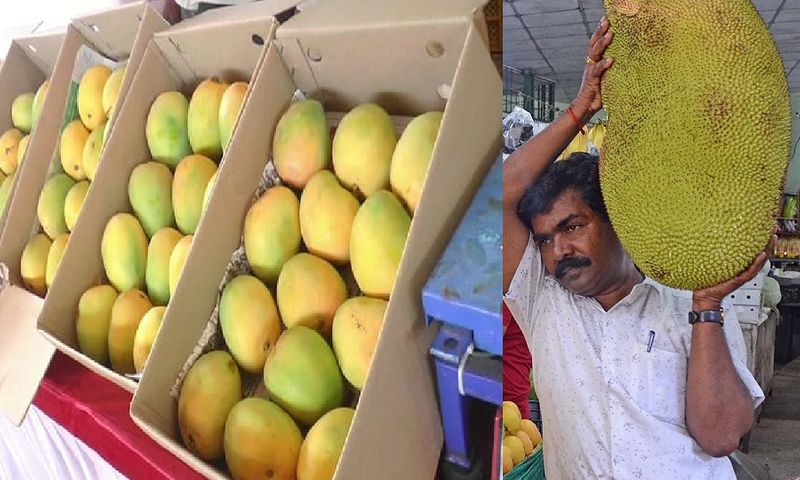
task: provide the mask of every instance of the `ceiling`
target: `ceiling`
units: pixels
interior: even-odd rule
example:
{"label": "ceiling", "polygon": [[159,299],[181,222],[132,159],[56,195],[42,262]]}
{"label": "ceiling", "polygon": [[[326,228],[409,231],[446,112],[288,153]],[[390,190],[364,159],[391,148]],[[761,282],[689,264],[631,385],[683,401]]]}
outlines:
{"label": "ceiling", "polygon": [[[589,38],[596,28],[604,12],[602,0],[503,0],[503,38],[504,45],[503,64],[519,69],[531,69],[538,75],[554,80],[557,84],[555,98],[557,102],[569,103],[576,94],[579,88],[586,57]],[[753,0],[754,4],[768,25],[781,54],[788,77],[790,92],[800,92],[800,17],[800,0]]]}

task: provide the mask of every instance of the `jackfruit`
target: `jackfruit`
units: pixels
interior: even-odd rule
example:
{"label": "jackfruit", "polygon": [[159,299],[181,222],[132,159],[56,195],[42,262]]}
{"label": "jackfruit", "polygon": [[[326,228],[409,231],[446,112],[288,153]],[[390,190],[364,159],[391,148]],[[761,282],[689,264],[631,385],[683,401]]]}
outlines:
{"label": "jackfruit", "polygon": [[744,270],[767,244],[778,212],[789,155],[791,132],[790,100],[782,61],[767,28],[750,0],[604,0],[614,39],[604,54],[615,61],[604,77],[602,91],[608,122],[600,162],[601,189],[613,228],[636,265],[652,279],[673,288],[693,290],[719,284]]}

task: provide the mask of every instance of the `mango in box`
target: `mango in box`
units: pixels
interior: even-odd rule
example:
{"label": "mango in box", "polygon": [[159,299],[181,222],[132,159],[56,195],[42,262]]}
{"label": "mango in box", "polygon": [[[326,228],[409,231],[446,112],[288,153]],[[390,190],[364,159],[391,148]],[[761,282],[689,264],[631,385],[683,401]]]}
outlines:
{"label": "mango in box", "polygon": [[65,173],[75,180],[79,181],[85,179],[86,175],[83,168],[83,156],[85,144],[89,137],[90,133],[79,120],[74,120],[67,125],[62,132],[60,139],[60,159],[62,167]]}
{"label": "mango in box", "polygon": [[189,102],[181,92],[175,91],[161,93],[152,104],[146,120],[146,138],[149,150],[153,159],[165,164],[174,170],[182,159],[192,153],[188,135],[188,114]]}
{"label": "mango in box", "polygon": [[49,291],[69,240],[69,233],[63,233],[55,238],[52,243],[48,252],[45,275],[45,285]]}
{"label": "mango in box", "polygon": [[206,79],[199,84],[195,90],[190,101],[188,111],[188,137],[193,152],[207,157],[214,160],[219,160],[222,155],[219,120],[220,105],[224,93],[227,87],[227,83]]}
{"label": "mango in box", "polygon": [[123,374],[132,374],[136,372],[133,357],[134,340],[139,325],[143,317],[153,306],[145,294],[137,289],[130,289],[122,292],[116,299],[112,308],[108,336],[109,355],[112,368],[117,372]]}
{"label": "mango in box", "polygon": [[220,104],[218,119],[221,146],[224,153],[227,148],[232,136],[233,130],[240,115],[244,100],[248,87],[248,82],[235,82],[228,86],[223,94]]}
{"label": "mango in box", "polygon": [[203,200],[206,187],[210,179],[217,170],[216,164],[204,155],[194,154],[186,157],[178,164],[172,184],[172,204],[174,211],[175,221],[180,231],[185,234],[194,234],[200,221],[203,209]]}
{"label": "mango in box", "polygon": [[37,123],[40,116],[43,105],[46,98],[47,93],[49,89],[49,80],[45,80],[40,86],[35,94],[34,99],[32,105],[32,124],[34,128]]}
{"label": "mango in box", "polygon": [[388,303],[384,300],[360,296],[348,299],[337,310],[333,321],[332,334],[332,340],[333,348],[343,374],[356,389],[361,390],[365,382],[377,344]]}
{"label": "mango in box", "polygon": [[47,292],[46,277],[47,258],[52,243],[50,239],[44,234],[39,233],[33,236],[25,247],[21,256],[20,267],[20,272],[25,286],[30,290],[43,298]]}
{"label": "mango in box", "polygon": [[413,214],[416,210],[423,185],[426,179],[431,157],[443,115],[442,112],[434,111],[417,116],[407,125],[400,138],[393,153],[390,171],[390,182],[393,192],[406,204]]}
{"label": "mango in box", "polygon": [[266,191],[250,208],[246,214],[244,226],[244,244],[246,256],[255,275],[265,283],[274,284],[284,263],[299,251],[301,240],[299,221],[299,201],[291,190],[282,186],[275,186]]}
{"label": "mango in box", "polygon": [[115,109],[126,70],[126,66],[122,66],[113,71],[106,81],[102,94],[102,104],[103,110],[107,118],[110,120]]}
{"label": "mango in box", "polygon": [[17,152],[17,167],[19,168],[23,162],[28,146],[30,139],[30,134],[22,137],[18,143]]}
{"label": "mango in box", "polygon": [[108,124],[106,122],[103,126],[91,132],[88,137],[84,145],[82,156],[82,164],[84,173],[89,180],[92,181],[96,173],[102,148],[104,143],[103,135]]}
{"label": "mango in box", "polygon": [[286,262],[280,272],[277,284],[277,300],[281,318],[286,326],[304,325],[317,331],[324,336],[330,336],[332,322],[337,309],[347,299],[348,293],[344,281],[338,272],[326,261],[308,253],[298,253]]}
{"label": "mango in box", "polygon": [[146,268],[146,281],[148,294],[154,305],[166,305],[170,297],[169,268],[171,256],[177,244],[183,237],[181,233],[174,229],[169,227],[164,227],[156,232],[152,237],[148,246]]}
{"label": "mango in box", "polygon": [[73,185],[71,189],[69,190],[65,199],[64,214],[65,222],[69,231],[73,231],[89,188],[89,182],[85,180]]}
{"label": "mango in box", "polygon": [[224,453],[223,446],[226,420],[231,410],[242,399],[242,385],[241,376],[234,360],[227,351],[217,350],[201,355],[192,366],[183,381],[178,400],[178,425],[183,442],[191,452],[204,460],[215,461],[222,459]]}
{"label": "mango in box", "polygon": [[15,174],[12,174],[5,177],[0,185],[0,215],[5,212],[8,201],[8,197],[15,178]]}
{"label": "mango in box", "polygon": [[120,292],[132,289],[144,289],[148,240],[137,218],[127,213],[118,213],[111,218],[105,227],[101,243],[101,253],[106,274],[111,284]]}
{"label": "mango in box", "polygon": [[133,362],[136,373],[142,373],[159,330],[162,322],[166,307],[162,306],[157,306],[150,309],[144,316],[138,326],[134,337],[133,348]]}
{"label": "mango in box", "polygon": [[340,186],[339,182],[333,173],[327,170],[322,170],[314,175],[308,182],[300,197],[299,216],[301,235],[306,246],[310,252],[326,260],[339,265],[347,264],[351,258],[349,253],[351,233],[353,222],[360,205],[356,198],[348,191]]}
{"label": "mango in box", "polygon": [[108,285],[97,285],[87,290],[81,297],[78,304],[78,310],[76,325],[77,340],[80,351],[100,364],[106,365],[109,361],[109,347],[108,336],[111,319],[112,309],[118,296],[116,290]]}
{"label": "mango in box", "polygon": [[297,472],[297,480],[329,480],[333,478],[355,413],[354,409],[346,407],[340,407],[327,413],[314,424],[308,432],[302,444],[298,461]]}
{"label": "mango in box", "polygon": [[298,189],[302,189],[313,175],[327,166],[329,162],[331,146],[329,130],[324,110],[320,102],[313,100],[305,100],[292,104],[279,120],[274,135],[272,155],[276,170],[281,179],[289,185]]}
{"label": "mango in box", "polygon": [[171,298],[174,294],[184,266],[190,252],[193,239],[193,235],[186,235],[179,240],[175,245],[170,256],[168,267],[168,274],[169,294]]}
{"label": "mango in box", "polygon": [[16,171],[18,163],[18,158],[17,156],[19,143],[23,136],[21,132],[15,128],[12,128],[5,131],[0,137],[0,170],[8,176]]}
{"label": "mango in box", "polygon": [[68,231],[64,214],[64,209],[67,195],[75,183],[71,178],[64,174],[55,174],[47,180],[40,194],[37,207],[37,217],[45,233],[52,239]]}
{"label": "mango in box", "polygon": [[32,129],[33,119],[32,120],[34,93],[25,93],[16,97],[12,103],[11,113],[13,126],[25,134],[30,133]]}
{"label": "mango in box", "polygon": [[175,222],[172,200],[173,176],[169,168],[160,162],[146,162],[136,166],[129,177],[128,188],[128,197],[133,210],[140,221],[144,230],[148,237],[152,237],[159,229],[173,226]]}
{"label": "mango in box", "polygon": [[77,98],[77,106],[81,121],[89,130],[97,130],[107,119],[103,106],[103,90],[108,79],[112,73],[110,69],[103,65],[94,65],[87,70],[81,78],[78,89]]}

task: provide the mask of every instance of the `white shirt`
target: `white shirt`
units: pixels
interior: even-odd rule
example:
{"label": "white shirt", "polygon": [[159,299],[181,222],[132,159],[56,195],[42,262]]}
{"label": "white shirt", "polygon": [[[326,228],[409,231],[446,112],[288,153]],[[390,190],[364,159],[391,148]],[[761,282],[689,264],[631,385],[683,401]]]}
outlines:
{"label": "white shirt", "polygon": [[[691,343],[691,330],[687,315],[691,308],[691,292],[670,289],[647,278],[606,313],[595,299],[574,294],[560,285],[544,268],[538,249],[531,238],[505,299],[524,334],[533,358],[535,387],[539,399],[543,422],[545,472],[548,479],[735,479],[732,466],[727,457],[715,458],[707,455],[689,434],[685,424],[685,400],[688,359]],[[732,308],[725,308],[724,332],[735,368],[753,398],[754,409],[764,399],[763,392],[745,365],[746,354],[741,330]],[[646,350],[651,330],[655,334],[651,351]]]}

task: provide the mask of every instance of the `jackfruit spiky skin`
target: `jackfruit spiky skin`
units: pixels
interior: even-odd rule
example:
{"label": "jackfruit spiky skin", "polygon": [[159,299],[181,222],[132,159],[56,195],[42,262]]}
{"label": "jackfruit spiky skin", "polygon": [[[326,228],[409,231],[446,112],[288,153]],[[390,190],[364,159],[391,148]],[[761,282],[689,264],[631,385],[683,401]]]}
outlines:
{"label": "jackfruit spiky skin", "polygon": [[600,176],[602,192],[613,227],[635,263],[646,275],[672,288],[694,290],[718,284],[746,269],[768,242],[773,230],[789,158],[791,119],[788,86],[780,56],[766,26],[749,0],[604,0],[606,11],[614,38],[605,55],[614,59],[601,88],[608,121],[601,157]]}

